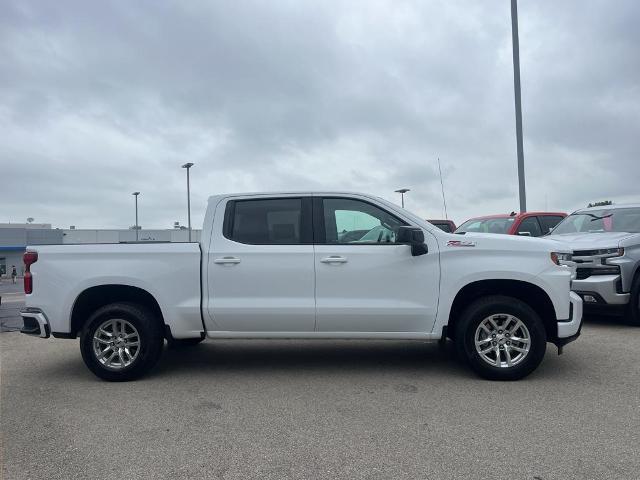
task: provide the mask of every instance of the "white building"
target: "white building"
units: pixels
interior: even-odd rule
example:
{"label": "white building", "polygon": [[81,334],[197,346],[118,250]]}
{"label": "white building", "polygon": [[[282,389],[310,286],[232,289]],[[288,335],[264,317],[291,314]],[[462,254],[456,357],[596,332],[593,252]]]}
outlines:
{"label": "white building", "polygon": [[[136,231],[132,229],[53,229],[50,224],[38,224],[28,223],[24,224],[0,223],[0,276],[7,277],[11,272],[11,268],[14,264],[20,277],[24,271],[22,257],[28,245],[113,243],[136,242]],[[189,233],[187,229],[179,228],[172,229],[143,229],[138,231],[138,242],[188,242]],[[200,241],[201,230],[192,230],[191,241],[196,242]]]}
{"label": "white building", "polygon": [[19,276],[22,276],[24,269],[22,257],[27,245],[62,244],[63,234],[62,230],[56,229],[52,229],[50,224],[38,224],[28,223],[24,224],[16,223],[0,223],[0,277],[10,276],[12,267],[15,266]]}
{"label": "white building", "polygon": [[[136,231],[131,229],[111,229],[107,230],[97,229],[63,229],[63,244],[109,243],[136,242]],[[188,230],[184,229],[143,229],[138,231],[138,241],[143,242],[188,242]],[[192,230],[191,241],[196,242],[200,241],[201,230]]]}

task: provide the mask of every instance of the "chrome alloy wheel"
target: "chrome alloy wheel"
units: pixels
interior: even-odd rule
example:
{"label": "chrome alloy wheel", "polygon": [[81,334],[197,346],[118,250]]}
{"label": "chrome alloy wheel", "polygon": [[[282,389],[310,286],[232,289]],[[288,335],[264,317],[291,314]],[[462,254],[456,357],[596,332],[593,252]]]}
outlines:
{"label": "chrome alloy wheel", "polygon": [[136,360],[140,350],[140,337],[136,328],[128,321],[121,319],[109,319],[102,323],[96,330],[93,336],[93,351],[96,358],[104,367],[114,370],[120,370],[129,366]]}
{"label": "chrome alloy wheel", "polygon": [[510,368],[522,362],[528,354],[531,346],[531,339],[529,331],[523,322],[513,315],[505,314],[494,314],[483,319],[476,330],[474,339],[476,351],[484,361],[495,367],[504,368]]}

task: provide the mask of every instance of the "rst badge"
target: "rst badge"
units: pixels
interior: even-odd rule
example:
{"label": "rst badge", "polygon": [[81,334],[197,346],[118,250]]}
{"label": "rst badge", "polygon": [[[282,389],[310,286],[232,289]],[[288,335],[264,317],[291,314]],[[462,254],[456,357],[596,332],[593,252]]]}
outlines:
{"label": "rst badge", "polygon": [[447,246],[452,247],[475,247],[476,243],[473,241],[472,241],[451,240],[447,242]]}

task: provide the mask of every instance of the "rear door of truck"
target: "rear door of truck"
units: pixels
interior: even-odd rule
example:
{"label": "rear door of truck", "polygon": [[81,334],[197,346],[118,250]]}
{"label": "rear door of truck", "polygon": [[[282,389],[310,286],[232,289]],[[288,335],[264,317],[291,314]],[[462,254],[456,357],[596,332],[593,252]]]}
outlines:
{"label": "rear door of truck", "polygon": [[210,243],[202,260],[207,262],[205,271],[208,294],[206,299],[205,318],[209,330],[241,332],[298,332],[313,331],[315,326],[315,288],[314,255],[312,232],[311,197],[298,195],[263,196],[228,197],[216,204]]}

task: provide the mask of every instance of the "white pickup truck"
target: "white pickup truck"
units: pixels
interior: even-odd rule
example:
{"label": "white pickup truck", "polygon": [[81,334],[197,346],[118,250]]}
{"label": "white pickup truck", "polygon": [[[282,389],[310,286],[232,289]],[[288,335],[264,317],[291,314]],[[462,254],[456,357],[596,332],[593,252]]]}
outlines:
{"label": "white pickup truck", "polygon": [[573,261],[576,266],[576,277],[572,283],[572,289],[583,298],[585,311],[594,313],[617,312],[625,314],[629,323],[635,326],[640,326],[640,204],[622,204],[584,208],[573,213],[558,224],[547,238],[561,241],[573,250]]}
{"label": "white pickup truck", "polygon": [[489,379],[512,380],[524,377],[540,364],[549,341],[560,348],[580,335],[583,300],[570,290],[572,271],[561,263],[569,258],[570,249],[550,240],[485,234],[452,235],[444,232],[391,202],[369,195],[350,193],[295,193],[221,195],[210,197],[200,243],[156,243],[31,246],[25,254],[26,307],[21,313],[24,323],[23,333],[42,337],[79,338],[81,354],[90,371],[104,379],[114,381],[134,379],[149,371],[159,358],[166,339],[170,343],[194,345],[205,339],[369,339],[454,340],[459,355],[480,375]]}

